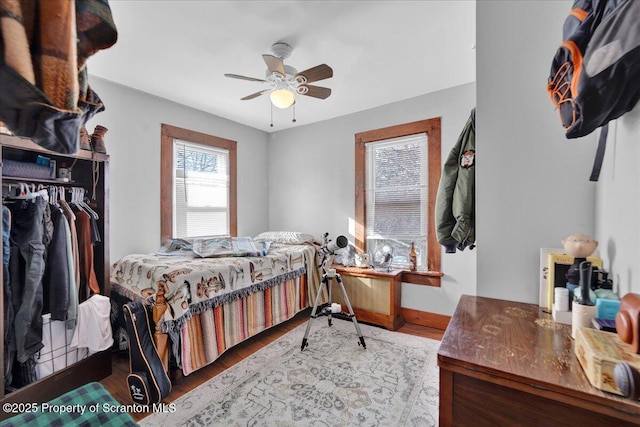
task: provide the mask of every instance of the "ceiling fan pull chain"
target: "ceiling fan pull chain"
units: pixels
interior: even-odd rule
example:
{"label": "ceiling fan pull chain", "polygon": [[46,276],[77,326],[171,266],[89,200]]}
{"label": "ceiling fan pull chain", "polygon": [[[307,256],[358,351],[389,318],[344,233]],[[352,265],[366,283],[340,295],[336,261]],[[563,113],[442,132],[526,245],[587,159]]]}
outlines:
{"label": "ceiling fan pull chain", "polygon": [[273,127],[273,105],[270,101],[269,105],[270,103],[271,115],[271,120],[270,127]]}
{"label": "ceiling fan pull chain", "polygon": [[293,105],[293,117],[292,122],[294,123],[296,122],[295,111],[295,102]]}

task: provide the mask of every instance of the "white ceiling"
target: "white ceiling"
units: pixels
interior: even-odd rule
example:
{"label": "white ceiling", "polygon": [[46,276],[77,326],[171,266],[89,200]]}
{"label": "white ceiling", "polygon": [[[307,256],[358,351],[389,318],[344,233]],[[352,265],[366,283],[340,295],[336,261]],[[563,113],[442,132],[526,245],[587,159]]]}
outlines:
{"label": "white ceiling", "polygon": [[[475,1],[263,1],[111,0],[110,4],[119,35],[115,46],[91,56],[88,65],[90,74],[269,132],[329,119],[462,84],[475,81]],[[264,79],[266,67],[261,54],[271,54],[270,46],[279,40],[293,46],[293,52],[285,62],[301,71],[326,62],[334,70],[334,77],[312,84],[331,88],[333,94],[325,100],[298,95],[295,108],[297,123],[292,123],[292,111],[273,109],[274,127],[270,127],[270,106],[267,94],[246,102],[239,99],[268,87],[263,83],[228,78],[223,75],[229,73]]]}

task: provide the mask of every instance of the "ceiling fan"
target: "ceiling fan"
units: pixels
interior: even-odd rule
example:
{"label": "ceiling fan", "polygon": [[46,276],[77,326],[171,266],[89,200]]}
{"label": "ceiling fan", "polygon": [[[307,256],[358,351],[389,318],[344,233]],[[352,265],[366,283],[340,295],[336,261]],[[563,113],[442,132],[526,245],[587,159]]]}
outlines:
{"label": "ceiling fan", "polygon": [[333,77],[333,69],[327,65],[323,64],[298,72],[294,67],[284,64],[284,60],[290,56],[293,47],[285,43],[279,42],[271,46],[272,54],[266,54],[262,55],[267,67],[264,79],[250,77],[234,74],[225,74],[226,77],[258,82],[267,83],[270,87],[241,98],[241,100],[248,100],[253,99],[265,93],[270,92],[270,98],[273,105],[279,108],[285,109],[291,107],[295,102],[295,94],[303,95],[321,99],[325,99],[331,95],[331,89],[308,84],[317,81]]}

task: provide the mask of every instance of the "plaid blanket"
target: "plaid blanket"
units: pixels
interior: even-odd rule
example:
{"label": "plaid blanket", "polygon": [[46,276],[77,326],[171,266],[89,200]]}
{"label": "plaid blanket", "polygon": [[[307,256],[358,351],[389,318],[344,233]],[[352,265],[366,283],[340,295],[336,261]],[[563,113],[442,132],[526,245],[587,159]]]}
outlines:
{"label": "plaid blanket", "polygon": [[[22,413],[0,423],[2,427],[30,426],[34,427],[57,426],[72,426],[94,427],[138,426],[128,412],[119,412],[123,408],[99,382],[92,382],[66,393],[46,403],[34,404],[27,409],[31,411]],[[12,409],[6,405],[16,405],[16,410],[21,404],[4,403],[3,409]]]}
{"label": "plaid blanket", "polygon": [[87,59],[98,51],[112,46],[117,41],[117,32],[107,0],[89,0],[63,1],[33,0],[28,1],[0,0],[0,54],[0,79],[2,86],[0,93],[0,119],[17,135],[30,138],[36,143],[50,150],[63,153],[74,153],[78,150],[79,131],[89,118],[103,110],[104,106],[98,96],[88,85]]}

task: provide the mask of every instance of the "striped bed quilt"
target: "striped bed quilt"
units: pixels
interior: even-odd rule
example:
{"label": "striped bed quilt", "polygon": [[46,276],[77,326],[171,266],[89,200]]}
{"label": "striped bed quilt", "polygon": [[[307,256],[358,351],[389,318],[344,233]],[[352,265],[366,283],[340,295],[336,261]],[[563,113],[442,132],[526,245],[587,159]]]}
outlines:
{"label": "striped bed quilt", "polygon": [[[245,298],[241,298],[194,315],[186,321],[185,326],[178,331],[182,370],[185,375],[211,363],[226,350],[260,332],[289,319],[307,306],[306,276],[299,276],[259,292],[252,293]],[[173,343],[175,334],[170,332]]]}
{"label": "striped bed quilt", "polygon": [[315,262],[316,249],[314,245],[273,245],[266,256],[257,257],[201,258],[135,254],[126,256],[114,263],[111,273],[112,291],[130,300],[146,300],[152,305],[156,291],[163,286],[169,307],[160,326],[171,338],[174,358],[186,375],[212,362],[227,349],[268,328],[291,318],[298,312],[312,304],[319,285],[319,277]]}

